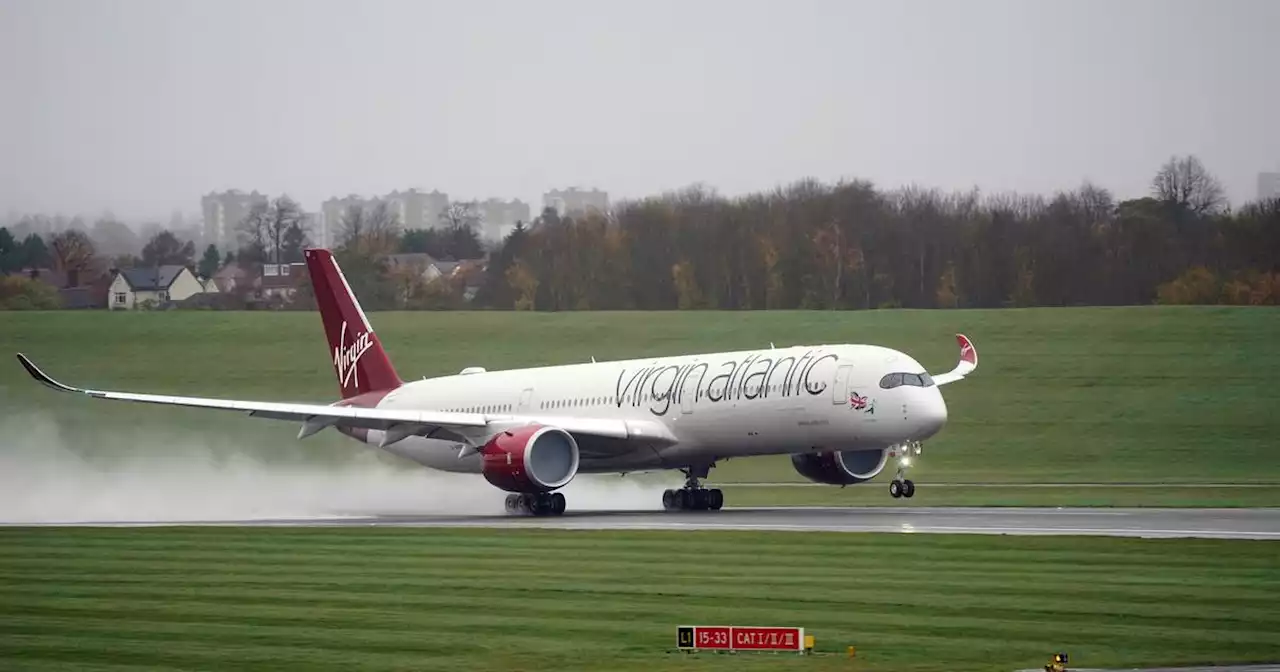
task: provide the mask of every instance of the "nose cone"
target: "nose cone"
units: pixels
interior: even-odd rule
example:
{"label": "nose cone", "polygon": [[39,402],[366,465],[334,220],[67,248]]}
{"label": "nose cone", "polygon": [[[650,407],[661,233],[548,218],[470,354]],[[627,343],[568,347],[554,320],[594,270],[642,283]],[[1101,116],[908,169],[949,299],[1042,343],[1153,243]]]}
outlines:
{"label": "nose cone", "polygon": [[948,416],[946,404],[940,392],[934,387],[932,395],[921,404],[918,414],[913,414],[918,430],[917,440],[928,438],[938,433],[945,426]]}

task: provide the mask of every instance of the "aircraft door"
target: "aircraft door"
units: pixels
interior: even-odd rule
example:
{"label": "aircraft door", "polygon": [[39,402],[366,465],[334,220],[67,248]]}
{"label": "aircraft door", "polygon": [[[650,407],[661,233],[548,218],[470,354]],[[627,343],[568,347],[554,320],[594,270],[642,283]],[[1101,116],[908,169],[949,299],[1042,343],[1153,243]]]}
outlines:
{"label": "aircraft door", "polygon": [[694,410],[694,406],[698,393],[698,384],[701,378],[691,375],[687,375],[679,392],[681,409],[683,414],[691,414]]}
{"label": "aircraft door", "polygon": [[835,405],[842,405],[848,402],[849,398],[848,391],[849,381],[852,369],[852,365],[842,365],[837,368],[834,381],[832,388],[832,403]]}
{"label": "aircraft door", "polygon": [[523,413],[528,411],[530,405],[533,389],[531,388],[527,388],[522,391],[517,408],[517,412]]}

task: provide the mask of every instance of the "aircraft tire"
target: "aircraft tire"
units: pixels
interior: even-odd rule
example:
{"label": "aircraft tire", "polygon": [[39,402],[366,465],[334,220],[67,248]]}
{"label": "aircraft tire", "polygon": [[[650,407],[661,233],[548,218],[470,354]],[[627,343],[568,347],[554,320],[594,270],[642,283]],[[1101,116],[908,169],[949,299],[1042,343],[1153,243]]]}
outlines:
{"label": "aircraft tire", "polygon": [[675,491],[674,496],[676,507],[676,509],[683,510],[687,510],[690,506],[692,497],[688,490],[680,489]]}
{"label": "aircraft tire", "polygon": [[720,510],[724,504],[724,499],[722,491],[718,489],[712,489],[708,491],[707,501],[709,510]]}
{"label": "aircraft tire", "polygon": [[553,515],[562,515],[566,508],[566,500],[563,494],[555,491],[550,498],[550,510]]}
{"label": "aircraft tire", "polygon": [[915,486],[912,480],[903,480],[903,497],[908,498],[913,497],[915,490]]}
{"label": "aircraft tire", "polygon": [[889,486],[889,491],[891,496],[896,499],[902,497],[903,493],[903,482],[896,480],[892,480]]}
{"label": "aircraft tire", "polygon": [[696,510],[706,510],[709,504],[708,497],[708,491],[700,488],[691,491],[691,509]]}
{"label": "aircraft tire", "polygon": [[677,505],[675,491],[670,489],[668,489],[663,491],[662,501],[664,510],[674,510],[678,508]]}

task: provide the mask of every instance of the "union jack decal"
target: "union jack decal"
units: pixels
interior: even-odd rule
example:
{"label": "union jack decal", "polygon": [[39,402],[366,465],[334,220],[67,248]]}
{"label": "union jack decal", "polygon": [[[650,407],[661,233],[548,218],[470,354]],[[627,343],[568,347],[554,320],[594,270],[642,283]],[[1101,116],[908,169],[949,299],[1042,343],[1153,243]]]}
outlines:
{"label": "union jack decal", "polygon": [[861,396],[857,393],[853,392],[850,397],[850,405],[852,410],[860,410],[865,413],[874,414],[875,407],[874,402],[865,396]]}

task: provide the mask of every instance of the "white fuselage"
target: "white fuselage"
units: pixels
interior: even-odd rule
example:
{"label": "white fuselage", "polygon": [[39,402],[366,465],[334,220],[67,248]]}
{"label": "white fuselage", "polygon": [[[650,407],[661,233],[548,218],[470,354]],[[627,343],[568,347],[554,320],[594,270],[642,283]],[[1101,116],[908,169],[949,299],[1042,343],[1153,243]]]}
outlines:
{"label": "white fuselage", "polygon": [[[480,371],[409,382],[389,394],[377,406],[381,408],[484,413],[496,420],[514,416],[594,418],[657,422],[676,440],[651,443],[634,439],[613,443],[607,440],[580,444],[582,473],[621,472],[678,467],[742,456],[878,448],[930,437],[946,424],[946,406],[937,387],[905,385],[885,389],[880,383],[888,373],[922,374],[926,370],[912,358],[895,350],[867,344],[795,347],[495,371]],[[437,470],[479,473],[479,455],[460,458],[458,442],[412,436],[385,449]],[[366,442],[376,445],[382,440],[382,431],[370,430]]]}

